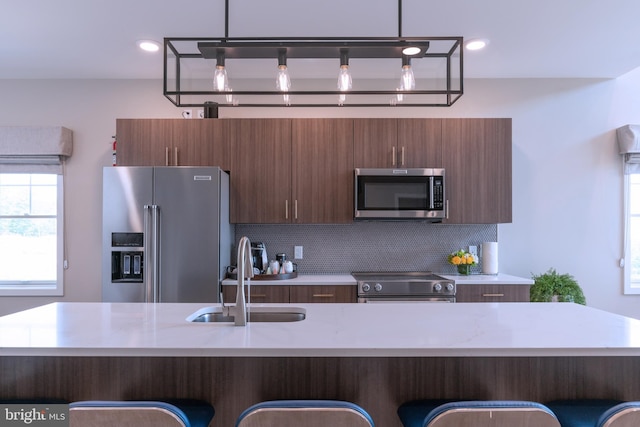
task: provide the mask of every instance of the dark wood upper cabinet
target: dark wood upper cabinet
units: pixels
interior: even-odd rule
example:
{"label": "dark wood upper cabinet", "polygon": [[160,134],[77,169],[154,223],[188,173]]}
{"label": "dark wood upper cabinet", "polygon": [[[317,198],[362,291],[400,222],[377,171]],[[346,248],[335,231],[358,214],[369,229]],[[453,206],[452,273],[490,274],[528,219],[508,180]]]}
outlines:
{"label": "dark wood upper cabinet", "polygon": [[489,119],[443,119],[442,133],[443,143],[443,163],[446,170],[446,191],[448,202],[448,215],[447,223],[467,224],[488,223],[508,223],[512,221],[512,172],[511,168],[512,142],[512,119]]}
{"label": "dark wood upper cabinet", "polygon": [[[394,167],[397,160],[397,143],[398,139],[397,130],[397,119],[354,119],[354,130],[353,134],[354,148],[354,168],[383,168]],[[396,160],[394,163],[394,156]]]}
{"label": "dark wood upper cabinet", "polygon": [[451,224],[506,223],[512,222],[512,179],[511,160],[512,152],[512,119],[493,118],[461,119],[341,119],[118,119],[116,123],[117,147],[117,164],[125,166],[219,166],[231,173],[231,220],[235,223],[350,223],[353,219],[353,168],[445,168],[449,217],[444,222]]}
{"label": "dark wood upper cabinet", "polygon": [[294,210],[292,220],[296,223],[348,223],[353,221],[354,208],[353,179],[354,170],[353,157],[353,119],[292,119],[292,181]]}
{"label": "dark wood upper cabinet", "polygon": [[291,175],[291,119],[223,119],[229,123],[230,132],[229,136],[232,161],[230,182],[231,186],[231,223],[290,223],[292,218]]}
{"label": "dark wood upper cabinet", "polygon": [[442,168],[442,155],[443,145],[442,136],[441,119],[398,119],[398,161],[399,167],[410,168]]}
{"label": "dark wood upper cabinet", "polygon": [[442,159],[441,119],[354,119],[354,166],[360,168],[420,168],[441,167]]}
{"label": "dark wood upper cabinet", "polygon": [[117,154],[117,164],[121,166],[220,166],[223,170],[228,170],[230,165],[229,144],[226,125],[226,121],[220,120],[153,119],[117,119],[116,124]]}

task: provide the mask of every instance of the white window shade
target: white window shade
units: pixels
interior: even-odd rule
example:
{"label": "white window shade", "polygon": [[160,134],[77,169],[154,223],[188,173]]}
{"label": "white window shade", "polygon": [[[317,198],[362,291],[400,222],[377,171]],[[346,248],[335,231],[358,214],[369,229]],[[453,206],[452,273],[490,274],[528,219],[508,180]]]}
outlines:
{"label": "white window shade", "polygon": [[60,126],[31,126],[27,127],[17,126],[0,127],[0,173],[62,173],[62,164],[66,158],[71,156],[73,148],[73,135],[71,130]]}
{"label": "white window shade", "polygon": [[623,157],[625,174],[635,174],[640,173],[640,125],[627,125],[617,129],[617,139],[619,152]]}

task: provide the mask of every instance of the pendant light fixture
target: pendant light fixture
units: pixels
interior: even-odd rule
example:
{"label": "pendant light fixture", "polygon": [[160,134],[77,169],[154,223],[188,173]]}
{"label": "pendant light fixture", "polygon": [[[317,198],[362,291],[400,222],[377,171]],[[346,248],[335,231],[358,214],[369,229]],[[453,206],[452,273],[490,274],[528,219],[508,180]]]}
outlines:
{"label": "pendant light fixture", "polygon": [[216,67],[214,72],[214,76],[213,83],[214,90],[220,92],[227,91],[229,87],[227,74],[225,66],[225,55],[224,51],[218,51],[216,54]]}
{"label": "pendant light fixture", "polygon": [[278,54],[278,72],[276,82],[276,87],[279,91],[283,92],[283,100],[286,105],[290,105],[290,97],[288,93],[291,87],[291,80],[288,71],[287,64],[286,49],[279,49]]}
{"label": "pendant light fixture", "polygon": [[[339,91],[344,92],[350,91],[352,88],[352,79],[351,75],[349,71],[349,53],[348,49],[344,48],[340,50],[340,67],[337,85]],[[341,93],[338,98],[338,105],[343,106],[346,100],[346,94]]]}
{"label": "pendant light fixture", "polygon": [[[463,37],[402,37],[402,0],[398,0],[398,37],[258,37],[229,37],[229,0],[225,0],[225,32],[223,37],[185,38],[164,38],[164,95],[175,105],[181,107],[201,107],[206,102],[215,102],[221,107],[276,107],[285,105],[311,107],[355,106],[359,107],[392,106],[451,106],[463,95]],[[272,81],[274,58],[278,65],[275,89]],[[230,88],[225,61],[230,64],[229,72],[234,84],[234,91]],[[294,86],[289,75],[289,66],[294,67],[296,71]],[[215,60],[213,87],[211,91],[211,68]],[[398,85],[398,67],[401,63],[401,79]],[[339,63],[339,71],[336,85],[335,68]]]}
{"label": "pendant light fixture", "polygon": [[402,64],[400,86],[400,90],[405,91],[410,91],[415,89],[415,77],[413,71],[411,67],[411,58],[406,55],[402,55]]}

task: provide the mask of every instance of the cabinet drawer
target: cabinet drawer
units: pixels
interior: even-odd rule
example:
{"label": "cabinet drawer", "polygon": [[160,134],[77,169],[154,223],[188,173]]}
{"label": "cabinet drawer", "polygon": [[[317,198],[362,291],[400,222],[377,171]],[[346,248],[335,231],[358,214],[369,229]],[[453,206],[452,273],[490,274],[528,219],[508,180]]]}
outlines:
{"label": "cabinet drawer", "polygon": [[319,285],[317,286],[314,285],[310,286],[290,286],[290,303],[353,303],[357,302],[357,291],[356,286],[346,285]]}
{"label": "cabinet drawer", "polygon": [[[267,285],[256,285],[252,283],[251,288],[250,303],[289,303],[289,286]],[[225,303],[229,303],[231,304],[235,303],[236,293],[236,286],[223,286],[223,295]],[[245,287],[245,296],[246,294],[246,285]]]}
{"label": "cabinet drawer", "polygon": [[456,292],[456,302],[529,302],[529,285],[472,285],[458,285]]}

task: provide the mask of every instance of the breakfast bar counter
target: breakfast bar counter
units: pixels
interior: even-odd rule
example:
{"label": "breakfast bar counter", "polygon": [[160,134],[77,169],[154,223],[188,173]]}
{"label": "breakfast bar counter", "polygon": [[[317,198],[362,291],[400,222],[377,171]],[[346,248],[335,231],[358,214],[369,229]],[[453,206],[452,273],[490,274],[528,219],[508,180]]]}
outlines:
{"label": "breakfast bar counter", "polygon": [[475,399],[516,399],[543,402],[555,399],[600,398],[640,401],[640,321],[571,303],[363,304],[303,304],[294,306],[306,311],[306,319],[296,322],[272,323],[250,323],[245,328],[227,323],[199,323],[187,321],[207,304],[54,303],[0,318],[0,399],[51,398],[69,400],[144,400],[182,398],[208,400],[217,409],[211,427],[232,427],[241,412],[256,402],[278,399],[335,399],[355,402],[371,413],[377,427],[402,427],[395,410],[405,401],[422,398]]}
{"label": "breakfast bar counter", "polygon": [[[453,304],[388,303],[382,304],[298,304],[292,305],[307,313],[305,320],[290,322],[249,323],[246,327],[235,326],[231,323],[195,323],[186,318],[207,306],[200,304],[85,303],[54,303],[0,318],[0,355],[29,356],[150,356],[213,357],[344,357],[525,356],[640,356],[640,320],[628,318],[581,305],[565,303],[499,303]],[[253,307],[283,307],[287,309],[292,306],[260,304]]]}

